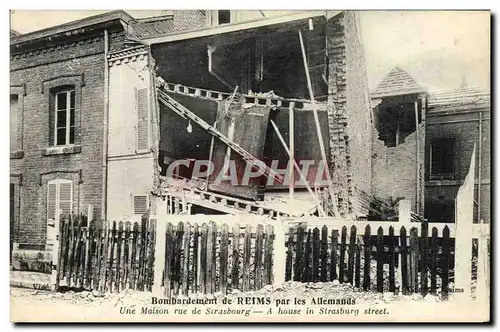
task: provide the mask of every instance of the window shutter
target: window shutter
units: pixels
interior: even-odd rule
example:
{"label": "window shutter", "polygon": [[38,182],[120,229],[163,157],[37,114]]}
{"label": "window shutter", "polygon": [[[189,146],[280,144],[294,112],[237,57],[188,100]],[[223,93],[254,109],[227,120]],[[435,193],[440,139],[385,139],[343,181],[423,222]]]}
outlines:
{"label": "window shutter", "polygon": [[149,138],[148,115],[148,92],[146,88],[136,90],[136,98],[138,119],[137,130],[137,150],[144,150],[148,149],[149,145]]}
{"label": "window shutter", "polygon": [[133,205],[134,214],[137,215],[141,215],[145,213],[146,213],[148,206],[148,197],[145,195],[135,195],[133,198]]}
{"label": "window shutter", "polygon": [[57,180],[53,180],[55,181],[49,181],[47,189],[47,219],[55,219],[55,215],[57,198]]}
{"label": "window shutter", "polygon": [[18,150],[18,136],[19,116],[19,99],[18,95],[13,95],[13,93],[10,97],[10,151],[13,152]]}
{"label": "window shutter", "polygon": [[59,189],[59,208],[62,210],[62,214],[66,215],[72,213],[72,182],[70,181],[64,181],[60,180]]}

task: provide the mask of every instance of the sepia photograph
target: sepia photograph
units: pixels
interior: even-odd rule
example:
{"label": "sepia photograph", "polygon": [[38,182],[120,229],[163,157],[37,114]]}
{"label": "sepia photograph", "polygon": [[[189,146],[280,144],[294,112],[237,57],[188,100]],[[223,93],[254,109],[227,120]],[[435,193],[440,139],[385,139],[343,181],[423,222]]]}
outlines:
{"label": "sepia photograph", "polygon": [[11,322],[269,322],[375,322],[491,322],[491,130],[491,12],[487,10],[446,10],[384,11],[362,10],[120,10],[43,10],[13,9],[9,11],[10,29],[10,161],[9,294]]}

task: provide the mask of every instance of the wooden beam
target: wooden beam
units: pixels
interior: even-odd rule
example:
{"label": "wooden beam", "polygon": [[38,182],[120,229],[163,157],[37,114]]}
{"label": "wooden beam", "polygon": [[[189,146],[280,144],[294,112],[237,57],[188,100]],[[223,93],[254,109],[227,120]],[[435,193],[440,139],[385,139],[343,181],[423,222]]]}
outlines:
{"label": "wooden beam", "polygon": [[307,81],[311,102],[313,106],[313,112],[315,123],[316,130],[318,137],[322,158],[327,176],[328,184],[329,182],[328,188],[334,211],[334,213],[337,217],[338,213],[334,202],[333,201],[335,196],[333,190],[333,184],[327,160],[325,147],[324,145],[323,138],[319,121],[316,104],[313,92],[311,80],[307,60],[307,56],[305,50],[302,34],[299,29],[299,37],[301,48],[303,60]]}
{"label": "wooden beam", "polygon": [[[297,163],[293,159],[293,164],[295,167],[300,176],[301,180],[304,184],[309,192],[313,197],[315,200],[320,216],[326,216],[326,215],[320,203],[319,202],[317,197],[312,190],[303,174],[302,173],[300,168]],[[289,156],[291,155],[290,151],[286,143],[277,126],[273,120],[270,120],[271,123],[278,137],[286,151]]]}
{"label": "wooden beam", "polygon": [[289,188],[290,202],[293,202],[294,198],[294,187],[295,183],[294,178],[294,168],[293,164],[294,160],[294,149],[295,151],[294,142],[294,103],[292,102],[289,106],[289,145],[290,149],[289,170]]}
{"label": "wooden beam", "polygon": [[416,164],[415,162],[416,168],[416,189],[415,187],[416,193],[416,213],[420,215],[420,201],[419,188],[420,178],[419,174],[420,150],[420,137],[419,133],[418,112],[419,114],[418,105],[418,101],[414,102],[415,113],[416,135]]}

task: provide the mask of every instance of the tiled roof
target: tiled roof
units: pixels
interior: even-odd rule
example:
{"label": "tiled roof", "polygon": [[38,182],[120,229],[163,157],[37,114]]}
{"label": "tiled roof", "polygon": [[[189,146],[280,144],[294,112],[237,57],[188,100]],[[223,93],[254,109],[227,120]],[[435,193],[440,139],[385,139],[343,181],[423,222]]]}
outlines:
{"label": "tiled roof", "polygon": [[11,28],[10,31],[10,37],[16,37],[20,35],[21,35],[21,33]]}
{"label": "tiled roof", "polygon": [[376,98],[392,96],[408,94],[415,93],[419,93],[426,92],[424,88],[418,85],[414,79],[406,72],[399,67],[395,67],[379,84],[376,89],[372,94],[372,98]]}
{"label": "tiled roof", "polygon": [[473,105],[486,103],[490,103],[490,91],[485,88],[462,88],[458,89],[438,92],[431,93],[428,100],[428,107],[430,108],[444,106],[450,106]]}

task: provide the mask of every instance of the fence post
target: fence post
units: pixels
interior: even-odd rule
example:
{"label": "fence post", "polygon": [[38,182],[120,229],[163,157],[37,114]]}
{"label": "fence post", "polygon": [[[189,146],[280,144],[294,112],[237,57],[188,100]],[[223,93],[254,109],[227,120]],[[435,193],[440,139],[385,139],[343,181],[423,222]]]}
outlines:
{"label": "fence post", "polygon": [[398,209],[399,215],[399,222],[404,224],[412,222],[411,221],[411,201],[409,200],[404,199],[399,201]]}
{"label": "fence post", "polygon": [[285,238],[285,228],[286,226],[283,219],[278,214],[277,221],[278,221],[275,226],[274,229],[275,238],[273,251],[274,251],[273,277],[273,284],[278,285],[283,284],[285,280],[286,257]]}
{"label": "fence post", "polygon": [[471,159],[469,171],[462,185],[458,191],[455,204],[456,212],[455,266],[455,283],[454,287],[458,289],[463,289],[463,292],[456,292],[455,295],[464,299],[470,300],[471,296],[471,276],[472,246],[473,215],[474,203],[474,183],[475,161],[475,143]]}
{"label": "fence post", "polygon": [[163,273],[165,261],[165,238],[167,218],[168,211],[167,210],[167,204],[158,204],[157,209],[157,214],[156,218],[157,220],[155,240],[156,238],[155,250],[153,290],[153,294],[163,295],[162,290]]}
{"label": "fence post", "polygon": [[478,225],[479,229],[478,246],[477,278],[476,295],[476,300],[481,301],[489,301],[489,291],[490,287],[489,274],[488,246],[487,242],[489,238],[489,224],[484,224],[481,219],[481,224]]}
{"label": "fence post", "polygon": [[57,209],[55,215],[54,227],[55,229],[55,236],[53,245],[52,250],[52,259],[51,284],[51,290],[55,291],[58,286],[58,281],[57,279],[59,266],[58,265],[59,256],[60,242],[61,241],[60,236],[60,217],[62,213],[62,209]]}
{"label": "fence post", "polygon": [[90,222],[93,221],[93,217],[94,213],[93,205],[89,204],[88,206],[87,213],[87,220],[89,226],[90,224]]}

